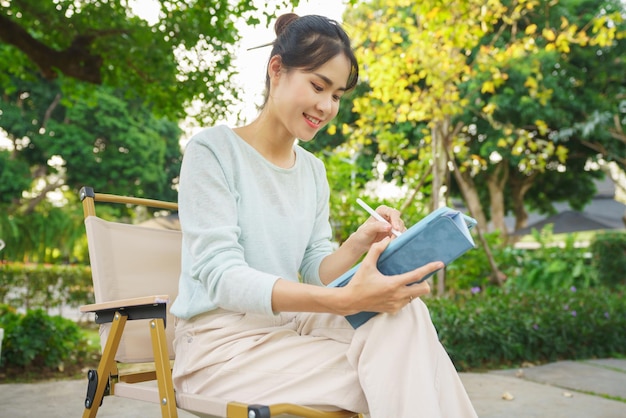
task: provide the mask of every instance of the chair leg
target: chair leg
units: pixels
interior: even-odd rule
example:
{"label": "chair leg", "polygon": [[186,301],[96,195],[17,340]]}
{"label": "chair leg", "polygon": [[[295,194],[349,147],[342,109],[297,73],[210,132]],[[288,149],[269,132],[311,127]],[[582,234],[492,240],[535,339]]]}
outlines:
{"label": "chair leg", "polygon": [[150,330],[155,362],[156,371],[162,417],[177,418],[177,410],[170,363],[165,332],[164,321],[162,318],[150,320]]}
{"label": "chair leg", "polygon": [[92,396],[88,393],[88,397],[85,401],[85,408],[83,414],[83,418],[95,418],[101,403],[104,396],[105,389],[109,380],[109,376],[116,369],[115,358],[126,322],[127,316],[116,312],[113,319],[110,332],[101,357],[95,377],[97,381],[96,389]]}

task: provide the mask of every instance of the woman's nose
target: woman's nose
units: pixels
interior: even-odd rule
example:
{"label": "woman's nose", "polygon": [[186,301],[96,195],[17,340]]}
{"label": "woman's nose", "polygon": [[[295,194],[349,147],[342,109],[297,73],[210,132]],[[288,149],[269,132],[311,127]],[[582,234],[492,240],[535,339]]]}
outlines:
{"label": "woman's nose", "polygon": [[321,96],[317,104],[318,109],[324,112],[325,115],[329,114],[332,110],[332,97],[328,96],[323,96],[322,98]]}

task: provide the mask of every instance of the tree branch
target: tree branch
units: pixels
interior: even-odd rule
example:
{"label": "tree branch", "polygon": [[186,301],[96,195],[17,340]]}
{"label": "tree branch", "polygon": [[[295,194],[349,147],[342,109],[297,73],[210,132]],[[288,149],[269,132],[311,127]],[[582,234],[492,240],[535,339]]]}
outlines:
{"label": "tree branch", "polygon": [[52,191],[64,185],[63,181],[59,181],[54,183],[47,184],[40,193],[33,198],[28,201],[24,210],[24,214],[28,214],[32,213],[37,205],[46,198],[48,192]]}
{"label": "tree branch", "polygon": [[434,166],[430,165],[427,171],[422,176],[418,184],[414,187],[410,197],[405,201],[400,210],[401,214],[410,206],[412,205],[418,193],[421,189],[425,182],[427,178],[432,172],[433,167]]}
{"label": "tree branch", "polygon": [[45,79],[50,80],[57,78],[57,70],[69,77],[99,85],[102,81],[100,71],[103,61],[101,56],[92,54],[90,50],[91,45],[99,33],[88,35],[80,34],[75,37],[71,45],[63,51],[56,50],[46,45],[34,38],[21,26],[5,16],[0,15],[0,40],[17,48],[28,56],[31,61],[37,66]]}
{"label": "tree branch", "polygon": [[617,139],[625,144],[626,144],[626,135],[623,130],[619,117],[616,113],[613,117],[614,122],[615,126],[615,130],[609,129],[609,132],[613,138]]}
{"label": "tree branch", "polygon": [[[602,155],[604,158],[608,158],[612,159],[616,161],[621,165],[626,167],[626,158],[621,157],[610,153],[603,145],[593,142],[586,141],[581,139],[582,144],[595,151]],[[619,137],[615,139],[620,139]]]}
{"label": "tree branch", "polygon": [[61,93],[57,93],[55,97],[51,103],[46,110],[43,120],[41,124],[41,127],[45,128],[47,124],[48,119],[49,120],[52,113],[57,106],[60,102],[62,96]]}

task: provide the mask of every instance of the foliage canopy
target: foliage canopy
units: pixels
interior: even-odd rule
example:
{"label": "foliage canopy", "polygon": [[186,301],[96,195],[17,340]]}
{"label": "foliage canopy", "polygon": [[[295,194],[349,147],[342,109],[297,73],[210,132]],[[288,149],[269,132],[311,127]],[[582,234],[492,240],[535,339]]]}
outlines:
{"label": "foliage canopy", "polygon": [[[355,100],[354,111],[358,116],[349,132],[354,150],[376,145],[378,159],[388,162],[395,179],[406,185],[420,184],[432,166],[434,178],[439,177],[448,190],[457,185],[470,209],[483,226],[490,215],[501,228],[505,210],[520,209],[516,213],[524,222],[523,199],[529,189],[547,174],[571,191],[574,175],[557,176],[556,172],[583,171],[585,162],[603,150],[601,157],[616,160],[626,151],[626,142],[615,141],[616,128],[606,123],[596,123],[585,141],[579,125],[588,125],[594,114],[610,115],[607,119],[624,120],[624,54],[626,30],[624,6],[618,0],[592,1],[586,0],[562,2],[531,0],[509,1],[433,1],[374,0],[357,6],[347,13],[363,68],[361,73],[370,90]],[[536,208],[549,209],[549,201],[535,193]],[[438,194],[439,185],[433,185],[432,198]],[[475,184],[488,185],[482,192]],[[445,180],[454,173],[455,182]],[[580,207],[582,202],[574,200],[574,205]]]}
{"label": "foliage canopy", "polygon": [[260,4],[242,0],[219,0],[208,2],[173,0],[153,0],[158,12],[157,20],[149,21],[137,15],[132,1],[120,0],[59,1],[55,0],[7,0],[0,3],[0,126],[8,135],[11,145],[0,150],[0,204],[8,216],[0,224],[0,235],[15,254],[29,254],[40,260],[72,257],[69,253],[60,255],[44,254],[41,248],[68,225],[78,221],[72,208],[53,208],[45,199],[52,190],[62,195],[60,202],[75,206],[77,190],[86,184],[102,192],[140,196],[176,201],[176,181],[181,159],[179,122],[185,117],[190,106],[199,110],[193,115],[204,123],[211,124],[225,116],[239,96],[232,83],[234,47],[239,38],[236,23],[255,24],[271,20],[279,7],[298,4],[298,0],[279,0]]}
{"label": "foliage canopy", "polygon": [[237,96],[231,84],[233,47],[239,36],[235,25],[240,19],[249,24],[260,24],[259,11],[268,21],[277,7],[292,3],[297,5],[298,1],[275,1],[259,10],[254,2],[244,1],[217,0],[210,2],[175,0],[159,0],[154,2],[159,11],[157,22],[149,22],[138,16],[126,0],[62,1],[11,0],[2,2],[0,10],[0,84],[5,91],[11,91],[13,77],[33,80],[37,74],[47,80],[59,80],[61,90],[67,95],[83,94],[81,89],[75,90],[76,82],[85,82],[89,85],[103,85],[119,89],[129,98],[141,99],[150,104],[156,115],[174,120],[182,119],[188,106],[196,100],[204,104],[204,110],[199,117],[211,122],[224,115],[228,107]]}

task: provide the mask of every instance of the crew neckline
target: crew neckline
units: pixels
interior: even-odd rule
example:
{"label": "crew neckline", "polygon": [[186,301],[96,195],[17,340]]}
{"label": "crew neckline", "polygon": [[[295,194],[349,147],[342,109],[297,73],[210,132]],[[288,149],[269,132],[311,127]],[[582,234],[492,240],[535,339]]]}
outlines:
{"label": "crew neckline", "polygon": [[234,131],[231,127],[226,125],[222,125],[223,128],[227,129],[234,138],[247,149],[252,152],[261,160],[268,166],[276,170],[285,171],[291,171],[295,170],[298,165],[300,160],[299,155],[299,150],[296,144],[293,145],[292,149],[294,153],[294,162],[292,166],[288,168],[282,167],[275,164],[270,161],[264,156],[254,147],[250,144],[243,138]]}

